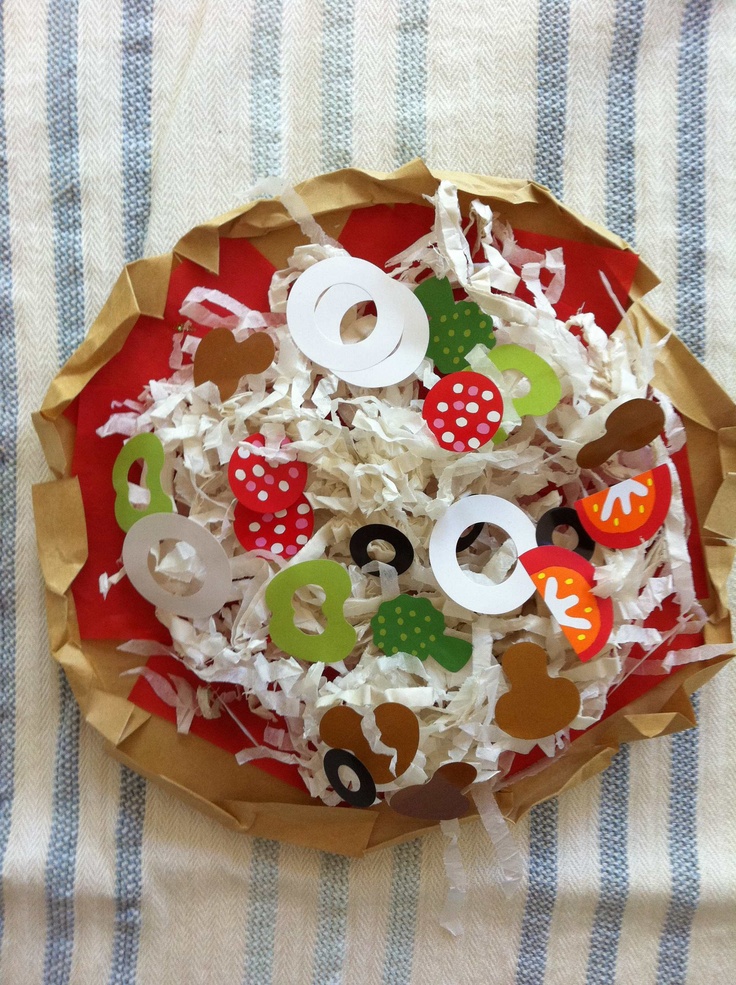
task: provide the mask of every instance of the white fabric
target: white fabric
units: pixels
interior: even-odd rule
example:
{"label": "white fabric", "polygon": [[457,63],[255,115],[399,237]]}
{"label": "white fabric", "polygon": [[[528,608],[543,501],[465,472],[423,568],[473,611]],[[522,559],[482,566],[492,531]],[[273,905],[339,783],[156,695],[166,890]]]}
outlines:
{"label": "white fabric", "polygon": [[[30,421],[63,355],[67,333],[88,328],[121,269],[132,233],[145,234],[145,256],[165,251],[194,224],[241,204],[249,186],[271,169],[293,182],[346,163],[386,171],[421,153],[431,166],[519,177],[554,174],[557,154],[564,200],[604,225],[621,212],[616,190],[627,181],[633,195],[636,245],[663,280],[650,302],[668,322],[693,329],[680,285],[688,283],[683,186],[696,159],[677,142],[684,132],[704,147],[706,259],[704,274],[706,363],[719,382],[736,397],[732,304],[736,251],[733,170],[736,159],[736,7],[728,1],[502,0],[488,4],[379,0],[182,0],[79,2],[78,17],[64,0],[7,0],[3,8],[8,197],[12,286],[5,291],[17,344],[17,381],[3,399],[17,402],[16,509],[17,524],[5,551],[15,551],[14,590],[4,585],[4,605],[15,612],[14,726],[1,752],[12,765],[10,832],[3,866],[4,908],[0,976],[6,982],[272,982],[292,985],[377,982],[653,983],[730,981],[736,977],[736,830],[731,820],[736,812],[736,675],[730,667],[701,693],[696,759],[697,878],[674,857],[680,819],[670,806],[675,738],[642,743],[630,750],[629,808],[614,831],[627,847],[612,871],[600,863],[601,833],[608,831],[599,777],[560,799],[558,820],[540,814],[532,846],[528,819],[515,832],[533,865],[520,893],[508,901],[496,884],[493,851],[480,823],[464,827],[459,843],[469,878],[464,937],[453,940],[437,923],[445,898],[442,834],[353,863],[282,845],[280,850],[228,832],[154,787],[147,788],[141,862],[142,891],[132,897],[132,930],[115,933],[120,772],[88,726],[78,733],[79,764],[61,761],[55,789],[61,699],[56,668],[49,657],[30,503],[30,483],[49,478]],[[126,106],[144,105],[146,46],[147,23],[152,23],[150,170],[142,175],[144,214],[126,227],[124,206]],[[703,139],[680,119],[687,91],[681,41],[702,20],[708,61]],[[63,309],[74,271],[58,237],[64,186],[81,202],[83,313]],[[561,149],[545,128],[540,67],[556,61],[564,124]],[[66,790],[79,829],[76,844],[64,847],[54,790]],[[75,110],[77,127],[51,140],[49,124],[62,112],[51,97],[71,78],[65,113]],[[609,147],[610,128],[620,127],[631,94],[634,144]],[[567,42],[551,52],[547,27],[570,15]],[[48,895],[68,871],[72,904]],[[676,902],[674,945],[662,936]],[[698,893],[694,920],[688,921],[688,892]],[[551,823],[556,849],[549,852],[543,828]],[[618,906],[613,888],[626,875]]]}

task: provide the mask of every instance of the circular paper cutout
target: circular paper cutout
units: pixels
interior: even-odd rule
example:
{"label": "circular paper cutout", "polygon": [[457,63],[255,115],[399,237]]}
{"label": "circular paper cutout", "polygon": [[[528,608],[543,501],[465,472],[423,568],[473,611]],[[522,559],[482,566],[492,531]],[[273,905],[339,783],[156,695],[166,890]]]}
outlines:
{"label": "circular paper cutout", "polygon": [[[408,570],[414,559],[414,550],[408,538],[396,528],[385,524],[368,524],[355,531],[350,540],[350,551],[354,561],[361,568],[372,560],[368,553],[368,548],[372,542],[379,540],[387,541],[394,549],[394,558],[388,562],[395,569],[397,574],[401,574]],[[370,573],[379,576],[379,571]]]}
{"label": "circular paper cutout", "polygon": [[[278,462],[269,460],[268,456],[254,452],[250,446],[265,448],[265,441],[262,435],[256,434],[248,437],[233,453],[228,466],[228,477],[231,488],[238,502],[248,509],[262,513],[274,513],[288,508],[301,497],[307,482],[307,464],[298,461]],[[281,444],[288,444],[287,439]]]}
{"label": "circular paper cutout", "polygon": [[491,440],[499,428],[503,414],[503,400],[497,387],[490,379],[478,373],[463,371],[446,376],[432,387],[424,402],[422,416],[442,447],[458,453],[478,450]]}
{"label": "circular paper cutout", "polygon": [[285,509],[272,513],[260,513],[249,509],[241,503],[236,503],[234,515],[234,530],[240,544],[248,551],[262,550],[276,556],[290,558],[297,554],[308,542],[312,535],[314,526],[314,512],[306,497],[301,496],[297,502]]}
{"label": "circular paper cutout", "polygon": [[[368,770],[360,760],[347,750],[341,749],[329,749],[323,757],[323,767],[329,783],[342,800],[354,807],[365,808],[370,806],[376,800],[376,785]],[[359,785],[356,790],[352,790],[342,782],[339,772],[341,767],[350,770],[356,778]]]}
{"label": "circular paper cutout", "polygon": [[578,538],[577,547],[570,549],[586,560],[590,560],[595,550],[595,543],[584,527],[575,509],[567,507],[557,507],[549,510],[538,521],[536,529],[536,539],[538,546],[554,546],[553,535],[555,530],[562,526],[569,526],[574,530]]}
{"label": "circular paper cutout", "polygon": [[432,570],[442,590],[460,605],[479,613],[499,615],[511,611],[524,603],[534,593],[534,585],[522,565],[518,564],[506,580],[495,586],[486,579],[486,585],[468,578],[458,563],[456,547],[459,537],[466,528],[480,521],[491,523],[505,531],[514,541],[518,556],[536,546],[535,529],[533,523],[520,508],[498,497],[490,495],[468,496],[451,505],[435,526],[430,539],[429,551]]}
{"label": "circular paper cutout", "polygon": [[[232,588],[229,559],[221,545],[205,528],[190,518],[170,513],[159,513],[143,517],[132,526],[124,540],[122,558],[127,576],[140,594],[158,608],[182,616],[187,616],[194,619],[205,618],[220,610],[228,599]],[[189,544],[195,549],[208,574],[200,589],[191,595],[178,595],[169,591],[156,581],[149,568],[149,553],[154,546],[164,540],[173,540]]]}

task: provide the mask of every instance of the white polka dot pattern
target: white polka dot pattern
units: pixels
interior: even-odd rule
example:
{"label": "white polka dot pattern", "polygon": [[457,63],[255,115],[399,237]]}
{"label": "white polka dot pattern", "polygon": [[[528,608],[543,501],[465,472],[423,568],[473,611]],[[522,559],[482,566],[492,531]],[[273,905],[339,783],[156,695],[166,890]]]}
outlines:
{"label": "white polka dot pattern", "polygon": [[495,384],[483,375],[468,371],[450,374],[439,381],[430,391],[425,399],[423,410],[424,419],[442,447],[449,451],[460,453],[477,450],[489,442],[499,428],[503,410],[503,399]]}
{"label": "white polka dot pattern", "polygon": [[287,509],[274,512],[261,513],[249,509],[241,503],[236,504],[234,518],[234,531],[238,540],[246,551],[257,551],[290,559],[296,555],[301,547],[307,543],[313,532],[314,524],[314,514],[311,506],[303,495]]}
{"label": "white polka dot pattern", "polygon": [[307,482],[307,464],[299,461],[282,463],[270,462],[267,456],[254,453],[248,448],[248,444],[261,448],[266,446],[262,435],[256,434],[248,437],[231,458],[228,469],[228,475],[230,486],[238,502],[248,509],[257,513],[273,513],[288,508],[302,496]]}

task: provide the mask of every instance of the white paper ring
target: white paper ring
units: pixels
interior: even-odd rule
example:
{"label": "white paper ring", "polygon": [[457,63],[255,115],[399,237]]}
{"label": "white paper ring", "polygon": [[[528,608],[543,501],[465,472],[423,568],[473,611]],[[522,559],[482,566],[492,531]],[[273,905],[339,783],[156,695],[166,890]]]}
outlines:
{"label": "white paper ring", "polygon": [[517,562],[516,568],[505,581],[497,585],[487,582],[483,584],[473,580],[460,568],[456,551],[457,541],[466,528],[480,522],[492,524],[504,530],[514,541],[518,556],[536,547],[535,525],[521,509],[508,501],[492,495],[473,495],[460,500],[450,506],[445,514],[435,525],[430,538],[429,549],[430,563],[437,582],[447,596],[471,611],[492,615],[501,615],[522,605],[534,592],[533,582],[521,564]]}
{"label": "white paper ring", "polygon": [[[317,262],[301,274],[294,284],[288,297],[286,314],[288,326],[295,343],[308,358],[332,371],[355,371],[373,366],[391,354],[401,340],[403,329],[402,307],[397,304],[392,280],[381,269],[367,261],[351,257],[333,257]],[[371,334],[365,339],[351,344],[341,341],[340,326],[344,314],[356,303],[356,287],[366,292],[359,300],[371,300],[376,304],[377,320]],[[329,303],[321,315],[329,313],[330,326],[326,327],[316,315],[320,300],[329,290]]]}
{"label": "white paper ring", "polygon": [[336,373],[341,379],[353,385],[369,388],[385,387],[401,382],[416,371],[425,355],[429,344],[429,325],[426,313],[420,301],[408,287],[400,282],[391,280],[395,290],[395,303],[401,306],[404,322],[403,334],[395,350],[383,360],[374,366],[354,371],[341,371]]}
{"label": "white paper ring", "polygon": [[[190,618],[206,618],[220,610],[230,596],[232,583],[229,560],[224,549],[208,530],[190,518],[175,514],[158,513],[141,518],[131,527],[124,540],[122,556],[126,574],[136,590],[157,608]],[[171,593],[156,581],[149,568],[149,552],[157,543],[168,539],[191,544],[206,569],[206,579],[201,588],[191,595],[181,596]]]}

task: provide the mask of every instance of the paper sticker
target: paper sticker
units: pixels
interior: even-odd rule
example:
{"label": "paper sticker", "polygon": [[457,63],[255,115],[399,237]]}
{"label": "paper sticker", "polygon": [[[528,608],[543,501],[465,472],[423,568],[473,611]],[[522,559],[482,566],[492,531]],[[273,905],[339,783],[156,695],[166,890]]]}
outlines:
{"label": "paper sticker", "polygon": [[464,452],[476,450],[489,442],[498,429],[503,415],[503,400],[497,387],[488,377],[469,371],[447,375],[431,388],[424,401],[422,416],[442,447],[449,451]]}
{"label": "paper sticker", "polygon": [[314,526],[314,512],[306,497],[302,496],[286,509],[271,513],[261,513],[248,509],[238,502],[235,507],[233,529],[240,544],[248,551],[260,550],[276,556],[293,557],[311,538]]}
{"label": "paper sticker", "polygon": [[567,507],[557,507],[549,510],[538,521],[536,529],[536,539],[538,546],[554,546],[553,533],[557,528],[567,526],[572,528],[576,533],[578,540],[577,546],[570,549],[586,560],[590,560],[595,550],[595,545],[578,516],[577,510]]}
{"label": "paper sticker", "polygon": [[[262,513],[274,513],[288,508],[302,496],[307,482],[308,470],[306,463],[298,461],[282,462],[270,461],[267,453],[253,452],[253,448],[265,448],[265,441],[261,433],[250,436],[235,449],[228,466],[228,478],[230,486],[237,500],[250,510]],[[282,447],[290,442],[285,438]]]}
{"label": "paper sticker", "polygon": [[[389,277],[376,266],[360,259],[349,257],[333,257],[314,264],[302,273],[293,285],[287,301],[287,320],[289,329],[296,344],[310,360],[333,371],[364,369],[375,365],[387,357],[397,347],[403,332],[402,314]],[[376,306],[377,316],[375,327],[367,338],[350,345],[340,340],[340,328],[343,316],[358,302],[372,300]],[[326,329],[325,323],[329,318],[336,327],[337,332]],[[323,309],[318,314],[321,301]]]}
{"label": "paper sticker", "polygon": [[[394,557],[389,563],[393,566],[397,574],[401,574],[408,570],[414,559],[413,547],[407,537],[400,530],[385,524],[368,524],[357,529],[351,537],[349,548],[352,557],[356,564],[361,568],[372,560],[369,555],[368,548],[371,543],[379,540],[388,542],[395,552]],[[379,572],[370,572],[378,576]]]}
{"label": "paper sticker", "polygon": [[[418,368],[426,353],[429,331],[426,316],[420,304],[409,289],[389,277],[390,283],[401,289],[396,301],[401,304],[405,321],[403,333],[397,346],[390,355],[372,367],[349,371],[333,371],[342,379],[352,385],[367,388],[384,387],[402,382]],[[370,300],[361,289],[352,285],[345,285],[327,291],[318,304],[317,315],[334,342],[338,341],[340,311],[344,312],[354,305]]]}
{"label": "paper sticker", "polygon": [[[269,633],[274,644],[286,653],[298,659],[310,662],[336,663],[349,655],[355,645],[357,633],[344,617],[343,607],[352,590],[350,578],[345,568],[336,562],[324,559],[295,563],[278,573],[266,587],[265,600],[272,613],[269,625]],[[326,597],[321,607],[326,623],[324,631],[319,634],[305,633],[294,624],[293,594],[299,589],[307,586],[317,586],[323,589]]]}
{"label": "paper sticker", "polygon": [[428,316],[430,332],[430,338],[427,354],[441,373],[447,374],[467,367],[466,355],[477,343],[492,348],[495,344],[491,317],[485,314],[476,303],[466,300],[455,302],[452,286],[447,278],[428,277],[417,286],[414,293],[421,302]]}
{"label": "paper sticker", "polygon": [[194,382],[196,387],[207,381],[211,381],[218,387],[221,401],[229,399],[236,391],[240,380],[243,376],[263,373],[272,363],[275,353],[275,347],[271,337],[264,332],[256,332],[241,342],[237,342],[232,332],[227,328],[216,328],[203,337],[196,351],[193,362]]}
{"label": "paper sticker", "polygon": [[543,648],[533,643],[523,642],[511,646],[502,657],[502,668],[511,688],[497,700],[494,715],[497,726],[509,735],[519,739],[536,740],[551,736],[565,728],[576,718],[580,710],[580,697],[577,688],[573,682],[564,678],[553,678],[548,675],[548,656]]}
{"label": "paper sticker", "polygon": [[[115,461],[112,472],[112,483],[116,493],[114,509],[117,523],[124,532],[128,532],[132,526],[145,517],[153,514],[174,512],[173,500],[163,490],[161,480],[165,463],[165,454],[163,446],[159,438],[150,432],[133,436],[121,449]],[[150,494],[150,501],[146,507],[140,508],[131,505],[129,497],[128,477],[131,466],[138,460],[144,460],[143,481]]]}
{"label": "paper sticker", "polygon": [[601,437],[583,446],[578,453],[576,461],[581,468],[591,469],[600,466],[618,451],[635,451],[651,443],[663,431],[665,424],[664,412],[658,404],[651,400],[640,398],[636,398],[619,405],[613,410],[605,422],[606,433]]}
{"label": "paper sticker", "polygon": [[[207,529],[188,517],[170,513],[156,513],[137,521],[127,534],[123,545],[122,560],[128,578],[138,592],[156,607],[180,616],[196,619],[206,618],[219,611],[230,598],[232,587],[229,559],[222,546]],[[168,540],[189,544],[196,552],[207,573],[199,590],[189,595],[174,594],[158,583],[149,569],[149,555],[158,543]]]}
{"label": "paper sticker", "polygon": [[428,599],[402,594],[393,599],[384,601],[371,621],[374,643],[387,655],[404,652],[425,660],[430,656],[451,673],[463,668],[472,655],[472,645],[467,641],[446,635],[446,627],[443,614],[436,609]]}
{"label": "paper sticker", "polygon": [[[373,264],[353,257],[333,257],[316,263],[301,274],[292,288],[287,303],[287,322],[295,343],[307,357],[349,383],[370,388],[383,387],[400,382],[416,370],[424,357],[429,339],[428,321],[420,302],[409,288],[394,280]],[[367,301],[374,302],[377,313],[375,324],[367,338],[346,344],[340,335],[343,317],[356,305]]]}
{"label": "paper sticker", "polygon": [[471,784],[478,773],[472,765],[464,763],[451,763],[439,767],[427,783],[403,788],[390,796],[389,805],[395,812],[406,816],[430,820],[449,820],[464,817],[470,808],[471,802],[461,791]]}
{"label": "paper sticker", "polygon": [[358,712],[346,706],[335,707],[326,712],[321,719],[319,728],[321,740],[329,746],[350,750],[363,763],[377,784],[386,784],[403,775],[412,763],[419,746],[419,722],[414,712],[399,703],[387,702],[376,706],[374,716],[381,743],[395,752],[396,761],[392,768],[394,756],[373,751],[364,730],[364,719]]}
{"label": "paper sticker", "polygon": [[[347,750],[334,748],[327,751],[323,758],[323,766],[325,774],[331,786],[342,800],[354,807],[363,808],[371,806],[376,798],[376,785],[365,765],[360,760]],[[340,775],[341,768],[353,774],[353,783],[349,786],[343,781]]]}
{"label": "paper sticker", "polygon": [[637,546],[652,538],[664,523],[671,503],[672,485],[670,472],[666,463],[578,501],[575,506],[579,519],[588,534],[597,542],[612,549],[623,549]]}
{"label": "paper sticker", "polygon": [[437,582],[445,594],[464,607],[482,614],[501,615],[519,607],[533,594],[534,586],[523,566],[519,563],[502,584],[495,585],[488,580],[483,583],[473,580],[460,568],[456,551],[458,539],[466,528],[478,522],[489,523],[502,529],[513,540],[518,557],[536,547],[535,527],[527,515],[518,507],[507,501],[493,495],[473,495],[460,500],[450,506],[434,527],[429,544],[430,563]]}
{"label": "paper sticker", "polygon": [[542,598],[580,660],[585,662],[593,658],[607,643],[613,627],[613,606],[610,598],[597,597],[591,593],[595,583],[595,567],[572,551],[553,546],[536,548],[520,555],[519,560],[532,579],[533,585]]}
{"label": "paper sticker", "polygon": [[526,395],[512,399],[514,408],[519,415],[541,416],[550,412],[560,401],[562,392],[560,380],[551,366],[538,354],[517,344],[506,344],[495,347],[487,356],[500,371],[516,370],[524,375],[530,383],[530,390]]}

